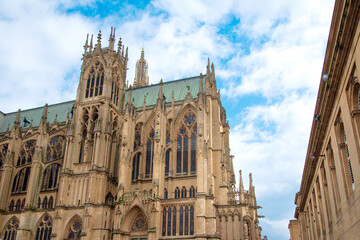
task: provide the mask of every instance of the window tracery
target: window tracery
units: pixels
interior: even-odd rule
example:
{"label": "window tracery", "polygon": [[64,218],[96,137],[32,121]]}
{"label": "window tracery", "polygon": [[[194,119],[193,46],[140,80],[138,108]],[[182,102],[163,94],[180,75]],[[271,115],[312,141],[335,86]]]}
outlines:
{"label": "window tracery", "polygon": [[180,198],[180,191],[179,187],[176,187],[175,192],[175,196],[176,200],[178,198]]}
{"label": "window tracery", "polygon": [[32,160],[35,150],[36,141],[34,140],[29,140],[22,145],[18,158],[16,166],[18,167],[32,162]]}
{"label": "window tracery", "polygon": [[47,153],[46,162],[48,162],[56,160],[63,157],[64,147],[65,141],[64,137],[60,136],[56,136],[52,138],[51,138],[47,147]]}
{"label": "window tracery", "polygon": [[21,169],[15,176],[12,187],[12,193],[22,193],[26,192],[27,188],[28,181],[30,174],[31,169],[30,167],[26,167],[26,168]]}
{"label": "window tracery", "polygon": [[189,190],[189,197],[192,198],[196,196],[195,193],[195,189],[192,185]]}
{"label": "window tracery", "polygon": [[18,199],[15,206],[15,212],[19,212],[20,210],[21,204],[20,203],[20,199]]}
{"label": "window tracery", "polygon": [[135,219],[132,225],[131,230],[136,232],[145,231],[147,230],[147,222],[145,218],[142,214],[139,214]]}
{"label": "window tracery", "polygon": [[117,67],[113,69],[112,74],[112,79],[111,96],[111,100],[113,104],[118,105],[119,93],[119,89],[120,75]]}
{"label": "window tracery", "polygon": [[11,240],[16,239],[17,231],[17,230],[19,227],[19,220],[16,218],[14,217],[10,219],[5,227],[3,233],[4,231],[4,236],[3,240]]}
{"label": "window tracery", "polygon": [[90,98],[94,96],[98,96],[102,95],[103,90],[104,76],[104,69],[103,64],[101,64],[98,60],[91,68],[90,72],[89,73],[87,81],[86,86],[85,98]]}
{"label": "window tracery", "polygon": [[36,232],[35,240],[50,240],[50,238],[52,230],[52,220],[50,216],[46,215],[39,220],[38,225]]}
{"label": "window tracery", "polygon": [[44,171],[42,183],[41,191],[50,190],[56,189],[58,186],[59,175],[60,165],[58,164],[52,164],[48,166]]}
{"label": "window tracery", "polygon": [[13,212],[14,210],[14,204],[15,206],[14,200],[11,200],[10,204],[9,205],[9,212]]}
{"label": "window tracery", "polygon": [[145,178],[150,178],[152,177],[153,169],[154,148],[154,129],[151,129],[147,142],[146,149],[146,159],[145,174]]}
{"label": "window tracery", "polygon": [[176,166],[176,174],[188,174],[190,169],[191,174],[196,174],[196,138],[197,130],[196,117],[194,113],[189,110],[184,116],[182,120],[182,124],[178,131],[177,144],[177,152],[176,157],[177,155]]}
{"label": "window tracery", "polygon": [[76,217],[71,220],[70,225],[68,228],[68,235],[67,239],[80,239],[82,230],[82,222],[80,218],[76,216]]}
{"label": "window tracery", "polygon": [[181,191],[181,198],[186,198],[187,196],[187,191],[185,186],[184,185]]}

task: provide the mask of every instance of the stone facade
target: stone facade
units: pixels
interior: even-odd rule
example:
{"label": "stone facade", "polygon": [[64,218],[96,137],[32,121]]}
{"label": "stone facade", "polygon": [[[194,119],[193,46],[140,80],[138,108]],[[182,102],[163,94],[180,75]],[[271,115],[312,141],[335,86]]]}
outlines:
{"label": "stone facade", "polygon": [[[290,225],[294,226],[298,223],[300,230],[300,238],[294,237],[290,239],[358,239],[360,232],[360,120],[360,85],[359,81],[360,51],[359,41],[360,33],[359,21],[360,17],[360,0],[336,0],[328,41],[315,111],[305,163],[300,190],[296,195],[295,200],[296,207],[295,214],[296,220],[291,220]],[[290,227],[291,236],[297,236],[293,231],[296,227]]]}
{"label": "stone facade", "polygon": [[245,190],[241,178],[239,188],[235,188],[235,176],[229,146],[229,127],[216,84],[214,66],[208,62],[205,75],[148,85],[147,66],[143,51],[137,65],[135,87],[127,87],[126,80],[128,53],[120,40],[115,51],[115,30],[111,30],[108,47],[101,48],[101,33],[99,33],[96,44],[93,48],[93,38],[86,40],[76,100],[8,114],[0,113],[0,186],[0,238],[7,239],[180,239],[261,239],[255,192],[251,177],[249,191]]}

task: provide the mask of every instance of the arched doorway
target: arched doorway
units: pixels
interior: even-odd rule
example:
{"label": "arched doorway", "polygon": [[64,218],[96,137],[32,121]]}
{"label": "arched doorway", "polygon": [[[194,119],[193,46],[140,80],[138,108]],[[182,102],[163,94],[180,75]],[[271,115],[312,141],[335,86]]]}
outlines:
{"label": "arched doorway", "polygon": [[145,217],[142,213],[139,213],[134,219],[131,225],[130,234],[130,239],[133,240],[147,240],[147,234],[148,226],[147,221]]}

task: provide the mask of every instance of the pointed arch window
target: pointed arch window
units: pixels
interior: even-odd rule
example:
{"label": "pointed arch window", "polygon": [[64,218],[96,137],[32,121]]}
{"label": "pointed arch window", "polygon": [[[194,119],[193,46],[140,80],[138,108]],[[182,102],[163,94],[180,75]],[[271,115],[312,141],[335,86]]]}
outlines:
{"label": "pointed arch window", "polygon": [[184,235],[188,235],[189,233],[189,209],[187,205],[185,208],[185,212],[184,227]]}
{"label": "pointed arch window", "polygon": [[194,113],[189,110],[184,116],[182,120],[182,124],[178,132],[177,143],[177,152],[176,157],[177,155],[176,166],[176,174],[189,174],[189,168],[191,174],[196,174],[196,138],[197,130],[196,117]]}
{"label": "pointed arch window", "polygon": [[132,171],[132,181],[138,180],[139,174],[140,161],[140,157],[141,153],[139,152],[135,154],[133,158]]}
{"label": "pointed arch window", "polygon": [[145,174],[145,178],[152,178],[153,168],[154,149],[154,131],[153,128],[150,132],[147,142],[146,147],[146,159]]}
{"label": "pointed arch window", "polygon": [[58,164],[52,164],[48,166],[44,171],[41,190],[43,191],[48,190],[50,190],[57,189],[58,185],[59,175],[60,165]]}
{"label": "pointed arch window", "polygon": [[68,232],[67,237],[68,235],[67,239],[80,239],[82,230],[82,222],[80,218],[78,217],[77,217],[73,219],[70,224],[71,224],[68,228]]}
{"label": "pointed arch window", "polygon": [[52,231],[52,221],[50,217],[51,216],[46,215],[40,219],[38,223],[38,226],[36,232],[35,240],[50,240],[50,236]]}
{"label": "pointed arch window", "polygon": [[176,229],[177,221],[176,223],[177,217],[177,209],[175,205],[173,208],[173,222],[172,235],[175,236],[176,234]]}
{"label": "pointed arch window", "polygon": [[21,203],[21,209],[24,209],[25,205],[25,199],[23,199],[23,201]]}
{"label": "pointed arch window", "polygon": [[187,191],[185,186],[184,185],[181,191],[181,198],[186,198],[187,196]]}
{"label": "pointed arch window", "polygon": [[190,209],[190,235],[194,235],[194,206],[191,206]]}
{"label": "pointed arch window", "polygon": [[165,176],[169,176],[170,160],[171,153],[170,155],[171,149],[167,149],[169,150],[166,150],[165,157]]}
{"label": "pointed arch window", "polygon": [[166,188],[164,190],[164,199],[168,199],[168,192]]}
{"label": "pointed arch window", "polygon": [[192,185],[189,190],[189,197],[191,198],[195,197],[195,189]]}
{"label": "pointed arch window", "polygon": [[142,125],[143,124],[139,123],[137,125],[136,123],[135,129],[134,146],[134,150],[138,149],[140,147],[141,141],[141,131]]}
{"label": "pointed arch window", "polygon": [[27,164],[31,163],[32,161],[35,150],[36,141],[34,140],[29,140],[22,145],[19,156],[18,157],[17,163],[17,167]]}
{"label": "pointed arch window", "polygon": [[5,227],[3,231],[4,232],[4,236],[3,240],[12,240],[16,239],[17,231],[19,227],[19,220],[17,218],[13,217],[14,218],[11,218]]}
{"label": "pointed arch window", "polygon": [[162,236],[165,236],[166,234],[166,209],[164,206],[163,210],[163,214],[162,225]]}
{"label": "pointed arch window", "polygon": [[15,212],[19,212],[20,210],[21,205],[20,200],[21,199],[17,200],[15,207]]}
{"label": "pointed arch window", "polygon": [[51,138],[47,147],[47,153],[46,162],[48,162],[62,158],[63,156],[65,140],[64,137],[60,136],[56,136],[52,138]]}
{"label": "pointed arch window", "polygon": [[98,61],[92,66],[87,79],[86,87],[85,98],[93,97],[94,96],[98,96],[102,95],[103,90],[104,76],[104,68],[102,64]]}
{"label": "pointed arch window", "polygon": [[48,208],[51,209],[53,208],[53,203],[54,205],[53,201],[54,201],[52,196],[50,196],[48,204]]}
{"label": "pointed arch window", "polygon": [[9,212],[13,212],[14,210],[14,204],[15,206],[14,200],[11,200],[9,207]]}
{"label": "pointed arch window", "polygon": [[43,200],[42,207],[44,209],[46,209],[48,205],[48,200],[46,196],[45,196]]}
{"label": "pointed arch window", "polygon": [[172,217],[171,219],[172,210],[170,206],[168,209],[168,214],[167,229],[167,235],[170,236],[171,234],[171,225],[172,227],[171,222]]}
{"label": "pointed arch window", "polygon": [[179,235],[183,235],[183,206],[181,206],[180,209],[179,225]]}
{"label": "pointed arch window", "polygon": [[12,187],[12,193],[21,193],[26,192],[27,188],[28,181],[30,174],[31,169],[32,168],[28,167],[20,170],[15,176]]}
{"label": "pointed arch window", "polygon": [[178,198],[180,198],[180,191],[179,187],[176,187],[175,192],[175,196],[176,200]]}

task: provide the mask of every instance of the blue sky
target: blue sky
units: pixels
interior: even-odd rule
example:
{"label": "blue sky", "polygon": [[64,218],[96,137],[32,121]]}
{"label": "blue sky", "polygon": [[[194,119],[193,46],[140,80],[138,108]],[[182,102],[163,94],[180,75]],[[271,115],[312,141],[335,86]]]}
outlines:
{"label": "blue sky", "polygon": [[299,1],[277,0],[204,0],[192,0],[172,1],[164,0],[142,1],[124,1],[62,0],[58,1],[40,0],[0,1],[0,29],[2,36],[0,47],[0,70],[2,74],[0,81],[0,111],[8,112],[74,99],[79,78],[83,47],[87,33],[96,35],[101,28],[103,34],[102,45],[107,46],[111,26],[116,27],[116,38],[122,37],[124,44],[129,47],[129,58],[127,78],[130,84],[133,82],[135,62],[140,56],[141,47],[145,47],[145,56],[149,64],[150,83],[158,83],[162,77],[165,81],[193,76],[206,71],[207,58],[214,62],[218,86],[231,128],[231,146],[236,171],[243,169],[244,182],[248,182],[247,175],[252,171],[258,202],[263,208],[259,210],[259,215],[266,215],[260,222],[263,232],[270,239],[289,239],[287,225],[294,212],[294,196],[299,189],[313,114],[333,8],[334,0],[307,0]]}

